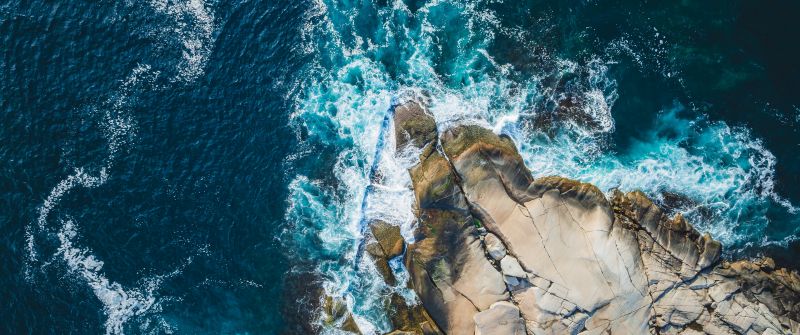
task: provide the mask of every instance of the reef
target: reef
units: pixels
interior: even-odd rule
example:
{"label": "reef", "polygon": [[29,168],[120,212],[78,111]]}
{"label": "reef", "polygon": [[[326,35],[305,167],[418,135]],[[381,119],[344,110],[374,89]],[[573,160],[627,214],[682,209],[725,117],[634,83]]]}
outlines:
{"label": "reef", "polygon": [[409,306],[399,297],[389,299],[394,334],[800,334],[800,277],[796,272],[777,268],[770,258],[732,261],[721,259],[722,245],[709,235],[700,233],[679,214],[671,217],[643,193],[612,191],[606,195],[593,185],[556,176],[533,179],[511,139],[476,125],[463,125],[448,129],[437,129],[436,122],[421,102],[411,101],[394,108],[395,134],[399,150],[420,150],[419,162],[410,171],[416,203],[415,243],[404,244],[398,231],[378,221],[371,228],[373,242],[367,248],[383,276],[392,284],[395,280],[385,263],[392,257],[402,257],[410,276],[409,285],[419,297],[420,305]]}

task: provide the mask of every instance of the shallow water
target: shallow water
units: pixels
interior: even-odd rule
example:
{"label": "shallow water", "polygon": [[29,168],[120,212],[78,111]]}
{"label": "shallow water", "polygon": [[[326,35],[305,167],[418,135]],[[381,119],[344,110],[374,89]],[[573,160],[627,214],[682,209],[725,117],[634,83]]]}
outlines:
{"label": "shallow water", "polygon": [[389,330],[381,298],[392,290],[414,298],[403,286],[404,270],[399,261],[391,264],[401,280],[395,287],[385,287],[369,262],[357,256],[365,220],[380,219],[400,226],[411,241],[413,195],[406,169],[415,163],[416,152],[395,152],[392,125],[383,123],[391,104],[426,95],[440,129],[457,124],[477,123],[513,137],[534,176],[561,175],[594,183],[602,189],[640,190],[686,214],[697,228],[724,242],[728,258],[767,252],[789,266],[798,253],[800,142],[800,66],[797,62],[800,6],[788,3],[765,6],[753,1],[716,1],[651,4],[632,1],[386,1],[224,2],[190,0],[174,1],[87,3],[10,1],[0,6],[0,105],[3,109],[0,143],[2,202],[0,214],[4,333],[305,333],[320,329],[314,310],[320,290],[345,299],[365,332]]}

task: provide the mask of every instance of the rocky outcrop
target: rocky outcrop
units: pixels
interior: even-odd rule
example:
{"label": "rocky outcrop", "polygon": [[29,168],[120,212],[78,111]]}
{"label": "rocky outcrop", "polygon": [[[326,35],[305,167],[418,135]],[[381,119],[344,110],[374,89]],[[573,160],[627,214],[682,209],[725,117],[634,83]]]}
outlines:
{"label": "rocky outcrop", "polygon": [[390,257],[386,255],[378,242],[372,242],[365,245],[365,250],[371,257],[379,274],[383,277],[385,282],[390,286],[394,286],[396,283],[396,279],[390,267],[389,262]]}
{"label": "rocky outcrop", "polygon": [[409,305],[403,297],[396,293],[390,296],[388,312],[390,321],[394,329],[390,334],[429,335],[441,334],[441,331],[437,328],[435,323],[422,305]]}
{"label": "rocky outcrop", "polygon": [[399,227],[379,220],[375,220],[370,225],[370,230],[373,236],[380,247],[384,255],[389,259],[396,257],[401,255],[404,249],[404,241]]}
{"label": "rocky outcrop", "polygon": [[389,260],[401,255],[404,249],[404,241],[401,235],[400,228],[382,221],[377,220],[370,223],[370,230],[373,240],[366,244],[365,250],[372,258],[378,271],[383,277],[386,283],[393,287],[396,283],[396,279],[389,265]]}
{"label": "rocky outcrop", "polygon": [[680,215],[670,217],[641,192],[614,192],[609,198],[593,185],[558,177],[533,179],[511,140],[477,126],[460,126],[438,134],[435,122],[420,104],[412,102],[395,109],[395,128],[398,146],[414,146],[423,150],[418,164],[410,170],[416,199],[418,223],[413,244],[408,244],[404,262],[411,276],[411,284],[430,318],[447,334],[699,334],[800,334],[800,279],[796,273],[776,268],[770,259],[732,262],[720,261],[721,245],[709,236],[700,234]]}
{"label": "rocky outcrop", "polygon": [[419,102],[413,101],[396,107],[394,115],[396,145],[399,147],[405,147],[410,141],[413,146],[421,147],[434,141],[436,137],[436,125],[435,120],[426,113],[423,107]]}
{"label": "rocky outcrop", "polygon": [[348,311],[346,303],[340,299],[324,295],[322,308],[323,310],[323,324],[329,327],[333,327],[349,333],[361,334],[361,332],[351,313]]}

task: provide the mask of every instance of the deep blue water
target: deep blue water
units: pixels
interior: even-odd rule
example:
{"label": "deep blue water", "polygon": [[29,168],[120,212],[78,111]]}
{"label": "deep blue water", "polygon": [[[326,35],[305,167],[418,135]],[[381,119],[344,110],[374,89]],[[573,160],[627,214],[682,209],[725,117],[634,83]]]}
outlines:
{"label": "deep blue water", "polygon": [[[413,296],[404,286],[386,287],[369,264],[355,258],[364,218],[379,218],[401,226],[408,237],[414,223],[407,167],[414,164],[414,153],[396,152],[381,123],[391,102],[425,94],[439,126],[476,122],[513,137],[535,176],[557,174],[595,183],[605,191],[639,189],[687,214],[693,224],[724,242],[728,258],[768,253],[784,265],[797,267],[800,225],[800,67],[800,4],[789,1],[683,1],[678,3],[630,1],[266,1],[154,0],[141,2],[7,1],[0,3],[0,244],[0,333],[187,333],[301,334],[321,331],[316,309],[320,292],[346,299],[363,331],[388,331],[382,299],[390,290]],[[373,166],[384,178],[370,186]],[[401,280],[405,271],[399,263],[393,265]]]}

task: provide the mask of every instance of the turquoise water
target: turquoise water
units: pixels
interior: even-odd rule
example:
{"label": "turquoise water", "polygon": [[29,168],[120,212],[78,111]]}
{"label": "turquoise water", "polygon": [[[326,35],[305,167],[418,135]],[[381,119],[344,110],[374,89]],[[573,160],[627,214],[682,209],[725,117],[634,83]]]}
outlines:
{"label": "turquoise water", "polygon": [[364,333],[389,331],[382,298],[394,290],[415,301],[404,283],[407,276],[399,259],[391,264],[400,283],[387,288],[369,261],[359,256],[365,220],[380,219],[400,226],[408,242],[413,242],[413,194],[406,169],[416,164],[416,151],[396,151],[387,112],[393,104],[412,98],[426,99],[440,129],[469,122],[512,136],[534,176],[560,175],[594,183],[604,191],[640,189],[724,243],[727,258],[768,253],[785,265],[796,266],[800,217],[800,156],[800,67],[797,63],[800,6],[785,1],[766,6],[754,1],[685,1],[667,4],[632,1],[381,1],[223,2],[192,0],[174,1],[79,3],[9,1],[0,5],[0,103],[3,125],[0,131],[0,184],[5,194],[1,208],[3,333],[206,333],[299,334],[334,331],[319,326],[319,292],[344,298]]}

